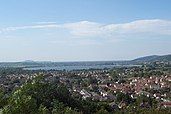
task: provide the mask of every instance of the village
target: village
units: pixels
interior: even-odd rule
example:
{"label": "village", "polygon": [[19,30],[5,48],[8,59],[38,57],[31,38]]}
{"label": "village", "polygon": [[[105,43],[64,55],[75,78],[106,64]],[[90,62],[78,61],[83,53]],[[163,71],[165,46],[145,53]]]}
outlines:
{"label": "village", "polygon": [[[144,96],[150,99],[154,99],[157,103],[157,108],[166,108],[171,107],[171,75],[169,71],[164,71],[160,69],[160,73],[158,70],[150,70],[146,67],[147,70],[143,70],[147,72],[142,75],[142,67],[131,67],[129,68],[124,68],[104,69],[91,69],[87,70],[59,71],[55,70],[43,71],[32,72],[28,74],[26,73],[12,74],[0,77],[0,87],[7,91],[7,92],[11,92],[22,86],[25,83],[34,78],[39,74],[41,74],[47,82],[56,84],[61,83],[67,87],[74,97],[78,97],[87,100],[102,102],[106,102],[113,107],[122,108],[127,107],[129,103],[136,99],[140,96]],[[141,102],[139,105],[143,107],[150,107],[150,104],[146,102]],[[118,95],[121,93],[129,98],[127,99],[121,98],[120,101]]]}

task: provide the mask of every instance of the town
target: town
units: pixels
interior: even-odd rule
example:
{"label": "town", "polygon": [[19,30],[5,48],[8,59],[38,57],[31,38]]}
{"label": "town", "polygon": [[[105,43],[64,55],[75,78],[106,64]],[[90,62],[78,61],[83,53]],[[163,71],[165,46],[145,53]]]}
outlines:
{"label": "town", "polygon": [[[158,109],[162,109],[171,108],[171,71],[170,66],[169,68],[170,63],[162,62],[156,62],[155,65],[151,63],[147,63],[140,66],[126,67],[115,68],[109,69],[96,69],[74,70],[70,71],[64,70],[46,70],[48,71],[43,70],[27,71],[20,68],[16,68],[12,69],[5,68],[1,70],[0,85],[1,89],[5,90],[7,94],[8,93],[18,89],[25,83],[26,83],[33,79],[39,75],[43,75],[42,76],[46,82],[54,84],[63,83],[68,89],[73,97],[95,102],[104,102],[108,104],[112,110],[126,109],[133,105],[134,108],[138,107],[145,108],[150,108],[154,107]],[[143,100],[140,100],[138,104],[133,104],[141,97],[143,97]]]}

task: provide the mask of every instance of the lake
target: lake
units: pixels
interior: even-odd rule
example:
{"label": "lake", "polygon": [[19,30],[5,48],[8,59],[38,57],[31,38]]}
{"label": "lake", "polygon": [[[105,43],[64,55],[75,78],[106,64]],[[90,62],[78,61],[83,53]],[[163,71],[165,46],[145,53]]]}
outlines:
{"label": "lake", "polygon": [[49,66],[35,67],[24,68],[24,70],[69,70],[67,71],[76,70],[91,69],[106,69],[104,68],[110,69],[115,67],[119,68],[120,67],[129,67],[138,66],[136,65],[73,65],[63,66],[59,65],[61,66]]}

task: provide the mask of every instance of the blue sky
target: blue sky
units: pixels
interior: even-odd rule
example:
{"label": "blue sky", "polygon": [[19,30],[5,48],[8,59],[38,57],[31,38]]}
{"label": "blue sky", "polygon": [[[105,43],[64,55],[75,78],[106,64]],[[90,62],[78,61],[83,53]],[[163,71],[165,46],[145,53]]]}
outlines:
{"label": "blue sky", "polygon": [[171,6],[171,0],[69,0],[0,0],[0,61],[12,61],[33,60],[48,61],[46,60],[55,61],[74,61],[107,60],[118,60],[133,59],[137,57],[148,55],[159,54],[159,55],[171,53]]}

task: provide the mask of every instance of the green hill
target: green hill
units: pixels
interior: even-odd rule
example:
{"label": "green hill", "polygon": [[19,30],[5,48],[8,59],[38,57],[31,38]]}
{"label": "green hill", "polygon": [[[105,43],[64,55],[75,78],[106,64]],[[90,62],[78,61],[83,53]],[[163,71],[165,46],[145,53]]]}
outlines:
{"label": "green hill", "polygon": [[163,56],[155,55],[142,57],[132,60],[132,62],[149,62],[162,61],[171,61],[171,54],[167,55],[161,55]]}

